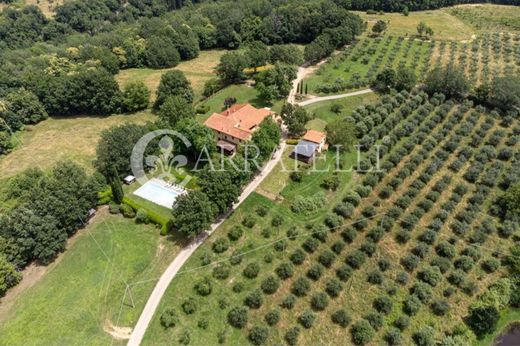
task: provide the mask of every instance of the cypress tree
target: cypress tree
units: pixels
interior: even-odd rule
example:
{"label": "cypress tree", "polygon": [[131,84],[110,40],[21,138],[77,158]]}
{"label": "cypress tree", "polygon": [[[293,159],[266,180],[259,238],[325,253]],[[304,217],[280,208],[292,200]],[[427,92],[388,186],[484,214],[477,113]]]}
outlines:
{"label": "cypress tree", "polygon": [[309,85],[305,84],[305,95],[307,95],[308,91],[308,86]]}
{"label": "cypress tree", "polygon": [[112,166],[110,170],[110,175],[109,180],[108,178],[112,190],[113,198],[114,201],[119,204],[122,203],[124,197],[124,193],[119,176],[116,169]]}

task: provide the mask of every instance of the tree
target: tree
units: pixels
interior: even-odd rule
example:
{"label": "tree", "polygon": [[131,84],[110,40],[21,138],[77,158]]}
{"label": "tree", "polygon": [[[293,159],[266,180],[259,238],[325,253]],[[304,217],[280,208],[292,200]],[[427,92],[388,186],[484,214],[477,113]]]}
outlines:
{"label": "tree", "polygon": [[270,49],[270,62],[273,64],[278,63],[276,62],[292,65],[301,65],[303,62],[303,55],[301,51],[297,46],[293,45],[273,45]]}
{"label": "tree", "polygon": [[295,68],[287,65],[282,65],[276,62],[274,68],[268,69],[258,74],[256,78],[257,88],[259,91],[261,98],[269,102],[275,99],[286,97],[289,93],[292,87],[292,82],[296,77],[296,72]]}
{"label": "tree", "polygon": [[331,40],[330,35],[326,34],[322,34],[309,44],[305,46],[304,53],[304,57],[305,61],[313,63],[318,61],[331,54],[334,50],[334,46]]}
{"label": "tree", "polygon": [[191,103],[188,102],[184,97],[180,96],[169,96],[165,101],[160,107],[158,112],[158,116],[160,120],[161,125],[167,127],[174,129],[179,121],[188,118],[194,118],[196,112]]}
{"label": "tree", "polygon": [[516,217],[520,216],[520,183],[516,183],[516,184],[509,187],[504,195],[505,207],[506,205],[508,215],[511,215],[512,217]]}
{"label": "tree", "polygon": [[180,56],[179,52],[174,44],[170,38],[166,37],[160,37],[159,36],[148,38],[146,43],[147,47],[144,54],[146,65],[152,68],[167,68],[176,66],[180,61]]}
{"label": "tree", "polygon": [[485,96],[486,96],[486,101],[491,107],[495,107],[505,112],[515,110],[520,112],[520,76],[510,76],[502,77],[496,76],[493,80],[489,89]]}
{"label": "tree", "polygon": [[327,134],[327,142],[333,146],[337,146],[338,150],[342,152],[350,150],[354,144],[356,140],[356,136],[355,125],[345,120],[337,119],[327,124],[325,130]]}
{"label": "tree", "polygon": [[230,325],[236,328],[242,328],[246,326],[248,319],[248,312],[247,308],[243,307],[233,307],[228,313],[227,318]]}
{"label": "tree", "polygon": [[[103,131],[96,150],[96,156],[95,167],[105,176],[110,176],[110,167],[113,166],[120,175],[120,179],[131,172],[131,156],[134,147],[137,143],[148,131],[147,127],[133,124],[128,124],[110,128]],[[151,147],[145,152],[149,155]]]}
{"label": "tree", "polygon": [[390,89],[395,87],[396,83],[396,72],[391,68],[385,68],[384,70],[377,74],[376,78],[375,79],[372,83],[372,87],[375,89],[382,91],[386,91]]}
{"label": "tree", "polygon": [[237,200],[240,193],[240,186],[236,185],[233,180],[232,172],[226,170],[224,171],[218,171],[212,170],[207,166],[200,174],[197,181],[201,191],[205,193],[211,202],[215,207],[218,213],[223,213],[229,209]]}
{"label": "tree", "polygon": [[146,109],[149,104],[150,95],[150,91],[146,85],[141,81],[134,81],[127,84],[124,88],[122,96],[122,101],[126,112],[134,112]]}
{"label": "tree", "polygon": [[467,94],[469,88],[469,84],[462,70],[452,65],[448,65],[446,68],[437,67],[430,72],[425,81],[425,90],[428,94],[432,95],[436,93],[442,93],[448,98],[454,98],[459,99],[463,97]]}
{"label": "tree", "polygon": [[193,97],[194,93],[189,81],[188,81],[183,72],[176,70],[165,72],[161,77],[161,81],[157,90],[157,98],[154,104],[154,109],[159,110],[161,105],[165,102],[168,97],[173,96],[179,96],[184,98],[189,103],[193,103]]}
{"label": "tree", "polygon": [[215,212],[214,207],[206,194],[200,191],[192,191],[187,194],[179,196],[174,205],[173,216],[173,223],[176,229],[181,233],[189,237],[194,237],[203,232],[208,230],[215,217]]}
{"label": "tree", "polygon": [[7,109],[15,114],[23,124],[35,124],[49,117],[43,106],[36,95],[24,88],[21,88],[7,95],[5,99],[5,104]]}
{"label": "tree", "polygon": [[304,134],[306,130],[305,126],[307,122],[311,120],[314,117],[303,108],[299,106],[295,106],[291,104],[286,103],[282,108],[281,113],[282,118],[286,126],[287,126],[288,134],[295,137],[300,136]]}
{"label": "tree", "polygon": [[248,67],[253,68],[256,74],[257,67],[259,67],[266,65],[269,59],[269,49],[264,43],[257,41],[251,43],[247,46],[246,57],[248,63]]}
{"label": "tree", "polygon": [[203,151],[207,151],[209,155],[216,151],[215,140],[215,136],[212,130],[200,123],[193,117],[185,118],[177,122],[175,130],[187,138],[191,146],[187,147],[176,138],[173,139],[177,142],[173,145],[179,152],[186,155],[193,160],[197,160]]}
{"label": "tree", "polygon": [[247,58],[242,53],[238,52],[230,52],[225,54],[221,57],[220,62],[217,66],[216,69],[217,74],[221,80],[225,84],[230,84],[240,82],[246,78],[244,71],[248,64]]}
{"label": "tree", "polygon": [[15,266],[6,259],[5,255],[0,252],[0,297],[3,297],[9,288],[13,287],[19,283],[22,277],[20,273],[16,271]]}
{"label": "tree", "polygon": [[277,123],[276,123],[270,118],[266,118],[260,125],[259,130],[253,133],[252,142],[255,144],[259,151],[261,160],[264,161],[269,158],[275,149],[279,144],[281,137],[281,130]]}
{"label": "tree", "polygon": [[371,341],[375,335],[375,331],[367,320],[361,320],[353,324],[351,331],[352,335],[352,341],[357,345],[364,345]]}
{"label": "tree", "polygon": [[396,71],[395,88],[398,91],[406,90],[408,91],[414,88],[417,82],[417,77],[413,69],[404,66],[400,66]]}
{"label": "tree", "polygon": [[495,330],[500,316],[499,312],[496,307],[492,306],[475,306],[470,309],[469,314],[466,319],[466,322],[473,331],[477,336],[479,338],[481,338]]}
{"label": "tree", "polygon": [[122,187],[120,178],[114,166],[110,166],[110,175],[107,180],[109,181],[111,188],[113,196],[113,199],[116,203],[121,204],[123,200],[124,196],[124,192]]}
{"label": "tree", "polygon": [[374,25],[372,28],[372,32],[376,34],[376,35],[380,35],[382,33],[387,30],[387,24],[386,22],[382,20],[378,20]]}
{"label": "tree", "polygon": [[427,38],[433,36],[434,33],[432,28],[427,25],[426,24],[426,23],[422,21],[418,24],[417,29],[418,35],[422,38]]}

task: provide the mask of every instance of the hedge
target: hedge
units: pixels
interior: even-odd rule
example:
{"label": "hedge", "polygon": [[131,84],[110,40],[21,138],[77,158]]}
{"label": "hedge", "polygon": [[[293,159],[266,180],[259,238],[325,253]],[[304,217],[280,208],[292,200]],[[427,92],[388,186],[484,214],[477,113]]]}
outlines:
{"label": "hedge", "polygon": [[123,202],[131,207],[136,211],[140,209],[145,209],[148,215],[148,219],[153,223],[161,226],[161,234],[166,235],[170,228],[171,220],[170,218],[166,218],[158,213],[148,209],[137,202],[127,197],[123,197]]}

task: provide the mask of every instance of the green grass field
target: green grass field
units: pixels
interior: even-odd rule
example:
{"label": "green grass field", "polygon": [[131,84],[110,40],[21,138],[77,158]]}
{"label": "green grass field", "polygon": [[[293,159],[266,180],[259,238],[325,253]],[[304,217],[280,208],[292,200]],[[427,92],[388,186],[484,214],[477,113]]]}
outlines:
{"label": "green grass field", "polygon": [[0,326],[1,344],[8,345],[61,345],[110,344],[112,337],[106,332],[119,321],[118,326],[129,327],[134,325],[156,281],[134,286],[131,292],[135,303],[135,308],[131,308],[131,301],[128,296],[120,310],[125,288],[124,282],[133,283],[143,280],[157,278],[179,249],[175,243],[159,236],[157,230],[152,226],[136,225],[133,221],[117,216],[106,215],[106,210],[92,224],[81,230],[65,253],[57,261],[46,268],[46,273],[37,284],[21,293],[12,307],[1,318]]}
{"label": "green grass field", "polygon": [[472,4],[470,5],[460,5],[445,9],[443,11],[459,19],[470,26],[474,27],[477,31],[481,32],[520,31],[520,8],[517,6],[510,6],[486,4]]}
{"label": "green grass field", "polygon": [[201,52],[197,58],[187,61],[183,61],[177,66],[173,68],[165,69],[135,68],[122,70],[116,75],[116,79],[122,87],[130,81],[143,81],[152,92],[152,100],[155,99],[155,93],[160,82],[162,74],[171,70],[177,70],[182,71],[190,82],[194,90],[196,98],[201,98],[204,84],[208,80],[216,77],[214,70],[220,60],[220,57],[227,51],[223,50],[206,50]]}
{"label": "green grass field", "polygon": [[[316,130],[323,131],[328,123],[334,120],[348,115],[359,106],[374,103],[380,98],[375,92],[331,101],[322,102],[310,105],[306,107],[307,110],[315,114],[315,118],[307,124],[307,128]],[[342,106],[341,112],[338,115],[330,110],[333,105],[338,105]]]}
{"label": "green grass field", "polygon": [[92,171],[92,162],[95,158],[95,150],[102,131],[113,126],[128,123],[144,124],[148,121],[153,121],[155,117],[147,112],[126,115],[115,115],[107,117],[86,116],[76,117],[50,118],[36,125],[29,126],[17,135],[20,143],[10,154],[0,157],[0,172],[2,172],[2,178],[13,175],[31,167],[38,167],[44,169],[49,169],[59,160],[69,159],[83,166],[88,170]]}
{"label": "green grass field", "polygon": [[434,30],[433,40],[469,40],[474,33],[474,29],[463,21],[447,12],[443,10],[432,10],[428,11],[424,11],[410,12],[408,16],[405,16],[400,13],[389,13],[370,15],[363,12],[356,12],[361,18],[369,23],[369,31],[377,20],[383,20],[388,22],[388,27],[387,34],[398,36],[415,36],[417,33],[417,25],[422,21],[424,22]]}

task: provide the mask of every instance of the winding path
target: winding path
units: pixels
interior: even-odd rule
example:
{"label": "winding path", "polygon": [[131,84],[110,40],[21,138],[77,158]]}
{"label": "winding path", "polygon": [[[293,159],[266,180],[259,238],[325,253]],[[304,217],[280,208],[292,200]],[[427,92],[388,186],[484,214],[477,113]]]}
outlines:
{"label": "winding path", "polygon": [[340,99],[355,96],[361,95],[374,92],[372,89],[363,89],[365,90],[361,90],[349,93],[335,95],[319,97],[315,97],[301,102],[296,103],[300,106],[305,106],[316,103],[326,101]]}

